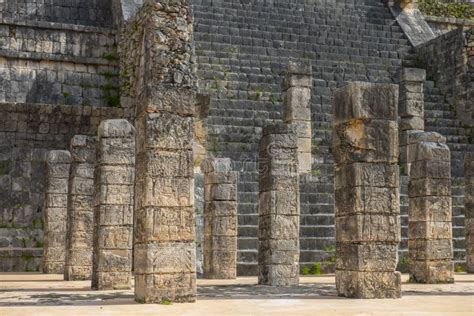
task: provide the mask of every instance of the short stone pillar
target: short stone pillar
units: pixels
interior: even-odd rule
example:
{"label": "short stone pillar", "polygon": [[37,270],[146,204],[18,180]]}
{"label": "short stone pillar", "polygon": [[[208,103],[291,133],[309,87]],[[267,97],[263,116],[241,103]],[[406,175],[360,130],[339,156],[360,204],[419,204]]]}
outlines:
{"label": "short stone pillar", "polygon": [[92,288],[98,290],[131,289],[131,283],[133,232],[134,187],[135,173],[135,128],[126,120],[120,119],[102,121],[98,129],[98,135],[97,158],[95,172],[94,227],[94,241]]}
{"label": "short stone pillar", "polygon": [[300,173],[307,172],[312,169],[312,143],[311,124],[312,122],[310,105],[312,82],[312,65],[309,63],[290,62],[288,65],[287,74],[282,86],[283,90],[283,114],[285,123],[292,124],[296,126],[298,138],[298,163]]}
{"label": "short stone pillar", "polygon": [[43,262],[43,272],[49,274],[64,274],[66,242],[67,210],[68,185],[71,159],[69,151],[55,150],[48,152],[46,159],[46,181],[45,198],[43,214],[44,232],[44,242],[43,251],[44,255]]}
{"label": "short stone pillar", "polygon": [[465,241],[466,253],[466,271],[469,273],[474,273],[474,153],[465,153],[464,164],[465,194],[464,196],[465,214],[465,229],[466,237]]}
{"label": "short stone pillar", "polygon": [[204,216],[204,277],[212,279],[235,279],[237,275],[236,271],[237,267],[237,186],[238,172],[232,172],[231,165],[231,160],[228,158],[207,158],[201,162],[201,169],[204,174],[204,195],[205,199]]}
{"label": "short stone pillar", "polygon": [[71,139],[70,151],[72,159],[69,181],[68,208],[67,217],[66,259],[64,275],[64,279],[68,281],[81,280],[90,280],[92,272],[93,225],[94,172],[96,153],[96,138],[82,135],[76,135]]}
{"label": "short stone pillar", "polygon": [[300,203],[299,192],[298,147],[298,140],[296,129],[293,125],[283,124],[265,127],[263,133],[259,146],[259,211],[258,234],[258,283],[262,285],[281,286],[293,286],[299,284],[299,252]]}
{"label": "short stone pillar", "polygon": [[446,139],[438,133],[416,133],[417,143],[415,150],[410,151],[409,161],[411,165],[411,170],[408,190],[409,200],[408,247],[410,259],[410,282],[427,283],[450,283],[454,281],[453,274],[452,222],[451,183],[451,174],[450,151],[445,143]]}
{"label": "short stone pillar", "polygon": [[408,162],[408,158],[410,146],[410,134],[417,133],[424,131],[424,83],[426,79],[426,72],[424,69],[410,68],[402,68],[400,78],[400,84],[399,89],[400,93],[399,97],[400,135],[400,164],[402,167],[401,172],[408,175],[410,171],[410,163]]}
{"label": "short stone pillar", "polygon": [[336,235],[336,285],[339,295],[355,298],[399,298],[401,294],[401,274],[395,271],[398,259],[398,244],[400,240],[400,220],[398,154],[398,86],[390,84],[379,84],[354,82],[337,90],[333,99],[333,151],[335,163],[335,195]]}

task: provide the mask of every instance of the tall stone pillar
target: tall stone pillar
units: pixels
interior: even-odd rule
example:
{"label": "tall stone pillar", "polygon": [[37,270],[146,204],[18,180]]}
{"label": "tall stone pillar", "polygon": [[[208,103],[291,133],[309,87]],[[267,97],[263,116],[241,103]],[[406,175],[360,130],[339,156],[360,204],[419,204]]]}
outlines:
{"label": "tall stone pillar", "polygon": [[335,92],[333,100],[333,151],[335,163],[335,196],[336,234],[336,285],[339,295],[356,298],[399,298],[401,294],[401,274],[395,271],[398,259],[397,248],[400,241],[400,221],[398,155],[398,89],[397,85],[353,82]]}
{"label": "tall stone pillar", "polygon": [[411,164],[410,180],[408,189],[409,205],[408,245],[411,262],[410,267],[410,281],[421,283],[450,283],[454,281],[453,274],[452,222],[450,150],[445,143],[445,138],[438,133],[419,133],[414,136],[417,140],[415,150],[410,151],[409,160]]}
{"label": "tall stone pillar", "polygon": [[299,237],[300,215],[298,156],[297,150],[298,146],[298,139],[295,126],[282,124],[264,128],[262,137],[259,146],[259,214],[258,237],[258,283],[263,285],[280,286],[293,286],[299,283]]}
{"label": "tall stone pillar", "polygon": [[466,153],[464,163],[465,194],[464,196],[465,212],[465,227],[466,237],[465,241],[466,245],[466,264],[468,273],[474,273],[474,153],[473,152],[469,153]]}
{"label": "tall stone pillar", "polygon": [[94,232],[94,242],[92,288],[97,290],[130,289],[131,285],[133,230],[135,163],[135,128],[126,120],[120,119],[102,121],[98,129],[97,159],[95,171]]}
{"label": "tall stone pillar", "polygon": [[300,173],[307,172],[312,169],[312,157],[311,152],[312,148],[311,119],[311,112],[310,105],[312,82],[312,67],[310,63],[289,62],[288,67],[287,74],[283,84],[283,114],[285,123],[292,124],[296,126],[298,138],[298,163]]}
{"label": "tall stone pillar", "polygon": [[54,150],[48,153],[46,159],[46,184],[44,208],[43,212],[44,234],[44,257],[43,272],[49,274],[64,274],[66,242],[67,204],[69,175],[71,160],[71,156],[68,151]]}
{"label": "tall stone pillar", "polygon": [[194,113],[196,102],[196,79],[193,71],[192,24],[191,3],[187,0],[168,1],[164,6],[160,0],[147,1],[134,18],[143,30],[143,49],[141,58],[139,96],[137,101],[135,125],[137,137],[135,201],[135,235],[134,250],[135,300],[145,303],[158,303],[163,301],[184,302],[194,302],[196,297],[196,269],[194,207],[193,141],[194,131]]}
{"label": "tall stone pillar", "polygon": [[204,174],[204,183],[205,187],[204,194],[205,199],[204,218],[204,277],[212,279],[235,279],[237,275],[236,271],[237,267],[237,186],[238,172],[232,172],[231,165],[231,160],[228,158],[207,158],[201,162],[201,169]]}
{"label": "tall stone pillar", "polygon": [[66,260],[65,264],[64,279],[69,281],[80,280],[90,280],[92,271],[93,226],[94,169],[95,160],[96,138],[82,135],[77,135],[72,138],[70,148],[72,159],[69,181],[69,189],[67,219]]}
{"label": "tall stone pillar", "polygon": [[403,68],[400,75],[399,98],[400,133],[400,164],[402,167],[402,172],[405,174],[409,174],[410,170],[410,164],[408,161],[408,157],[411,143],[410,136],[414,133],[418,133],[424,131],[424,83],[426,79],[426,72],[424,69],[410,68]]}

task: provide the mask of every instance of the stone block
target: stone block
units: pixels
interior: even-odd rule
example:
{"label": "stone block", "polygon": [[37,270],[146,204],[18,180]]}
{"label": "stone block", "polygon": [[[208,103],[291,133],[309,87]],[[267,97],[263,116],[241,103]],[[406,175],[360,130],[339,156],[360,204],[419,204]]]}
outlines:
{"label": "stone block", "polygon": [[103,205],[133,205],[134,194],[133,185],[125,184],[126,185],[118,184],[102,184],[97,187],[98,191],[96,195],[96,203]]}
{"label": "stone block", "polygon": [[373,119],[397,121],[398,117],[398,86],[391,84],[379,84],[363,82],[352,82],[336,91],[333,97],[333,109],[334,115],[333,119],[335,125],[356,120]]}
{"label": "stone block", "polygon": [[371,214],[375,215],[379,214],[392,215],[400,214],[400,203],[399,188],[369,187],[361,186],[357,187],[337,189],[335,193],[335,211],[337,217],[359,214]]}
{"label": "stone block", "polygon": [[333,151],[336,164],[347,164],[357,162],[382,163],[397,163],[399,153],[398,132],[398,125],[396,121],[380,120],[360,119],[337,125],[333,133]]}
{"label": "stone block", "polygon": [[444,196],[451,196],[451,179],[445,179],[423,178],[419,178],[409,182],[409,186],[408,191],[410,197],[414,197],[437,196],[441,197]]}
{"label": "stone block", "polygon": [[177,88],[169,89],[163,86],[157,86],[155,87],[145,87],[140,95],[137,105],[136,112],[141,113],[147,112],[148,113],[167,112],[177,114],[184,116],[190,116],[194,114],[194,112],[196,101],[196,93],[193,89],[187,88]]}
{"label": "stone block", "polygon": [[137,198],[136,208],[139,209],[145,207],[159,206],[164,207],[169,207],[194,206],[194,190],[191,189],[194,187],[194,178],[173,178],[151,177],[147,176],[142,180],[137,180],[136,185],[136,200]]}
{"label": "stone block", "polygon": [[[424,118],[424,102],[422,98],[424,94],[406,92],[407,94],[406,99],[400,101],[400,109],[399,107],[400,116],[404,119],[412,117],[417,117]],[[421,101],[419,96],[419,95],[421,95]]]}
{"label": "stone block", "polygon": [[410,221],[418,222],[419,221],[440,222],[444,222],[451,221],[452,213],[452,201],[451,197],[447,196],[443,197],[431,196],[426,196],[424,197],[415,197],[409,199],[409,203],[408,214]]}
{"label": "stone block", "polygon": [[99,184],[106,185],[133,185],[135,178],[135,169],[133,165],[102,165],[100,168],[99,178],[97,180]]}
{"label": "stone block", "polygon": [[336,270],[336,287],[339,294],[347,297],[354,298],[367,299],[400,298],[401,296],[401,274],[398,272],[368,272],[354,271]]}
{"label": "stone block", "polygon": [[97,164],[122,165],[135,165],[135,142],[134,138],[105,138],[100,140],[100,149],[97,156]]}
{"label": "stone block", "polygon": [[123,274],[131,274],[132,262],[132,253],[131,249],[112,249],[110,250],[102,249],[98,251],[94,260],[98,260],[94,264],[96,270],[93,272],[127,272]]}
{"label": "stone block", "polygon": [[226,201],[236,201],[237,199],[237,188],[235,184],[206,184],[205,187],[205,200]]}
{"label": "stone block", "polygon": [[133,225],[133,205],[97,205],[98,215],[98,220],[97,224],[104,226],[129,225]]}
{"label": "stone block", "polygon": [[194,207],[176,207],[172,208],[155,206],[151,206],[136,210],[136,223],[135,240],[140,243],[153,242],[191,241],[194,240],[195,231],[194,218]]}
{"label": "stone block", "polygon": [[168,243],[144,244],[136,244],[134,252],[134,270],[137,275],[146,274],[184,274],[195,273],[195,262],[196,258],[195,251],[195,244],[192,240],[191,242]]}
{"label": "stone block", "polygon": [[137,174],[136,172],[137,179],[143,179],[146,177],[180,177],[191,178],[193,175],[193,152],[190,150],[178,150],[174,151],[148,151],[137,153]]}
{"label": "stone block", "polygon": [[335,187],[340,189],[345,188],[349,188],[361,186],[372,187],[397,188],[399,187],[399,169],[397,165],[362,163],[353,163],[355,164],[346,165],[337,167],[337,171],[335,177]]}
{"label": "stone block", "polygon": [[259,193],[259,215],[283,215],[298,216],[300,212],[300,202],[299,195],[297,190],[288,190],[284,191],[267,191]]}
{"label": "stone block", "polygon": [[134,138],[135,133],[135,129],[131,123],[124,119],[110,119],[101,122],[98,128],[98,136],[101,138]]}
{"label": "stone block", "polygon": [[408,245],[410,258],[415,261],[432,260],[453,259],[453,254],[452,239],[433,239],[431,240],[409,240]]}
{"label": "stone block", "polygon": [[281,239],[285,240],[292,239],[299,239],[299,216],[275,215],[263,215],[259,216],[259,231],[258,236],[259,240],[270,239]]}
{"label": "stone block", "polygon": [[431,261],[415,261],[410,264],[410,281],[418,283],[454,283],[454,265],[452,260],[435,260]]}
{"label": "stone block", "polygon": [[354,244],[342,243],[338,243],[336,246],[336,270],[342,270],[355,271],[390,272],[395,270],[398,262],[398,248],[397,244],[381,243]]}
{"label": "stone block", "polygon": [[200,167],[202,172],[205,174],[215,173],[220,174],[227,174],[231,172],[232,171],[231,160],[232,159],[226,158],[208,158],[203,160],[202,161]]}
{"label": "stone block", "polygon": [[136,122],[137,130],[142,131],[137,134],[137,149],[138,153],[149,149],[160,150],[192,150],[192,146],[193,132],[194,130],[192,117],[183,117],[176,114],[165,112],[161,112],[157,113],[151,113],[137,117]]}
{"label": "stone block", "polygon": [[414,179],[412,180],[429,177],[436,179],[451,179],[451,165],[449,161],[429,160],[422,160],[420,161],[416,161],[411,164],[410,179]]}
{"label": "stone block", "polygon": [[283,98],[283,120],[286,122],[290,122],[294,120],[311,120],[311,112],[308,106],[311,99],[311,89],[307,87],[298,86],[294,86],[288,88],[285,92]]}
{"label": "stone block", "polygon": [[408,226],[408,235],[410,239],[431,239],[429,240],[438,239],[452,239],[452,225],[451,221],[446,222],[432,221],[414,221],[410,219]]}
{"label": "stone block", "polygon": [[206,176],[204,180],[204,184],[207,185],[214,184],[212,185],[223,184],[231,184],[236,185],[238,181],[238,173],[236,172],[211,172],[213,173],[206,174]]}
{"label": "stone block", "polygon": [[428,142],[423,142],[423,141],[415,145],[417,147],[412,150],[409,150],[409,156],[408,158],[410,162],[413,162],[426,160],[430,161],[432,160],[450,162],[451,157],[449,148],[446,144],[442,143]]}
{"label": "stone block", "polygon": [[294,264],[290,265],[277,264],[275,265],[259,265],[258,284],[263,285],[278,286],[276,287],[287,286],[297,286],[299,283],[299,266]]}
{"label": "stone block", "polygon": [[405,117],[400,120],[400,122],[399,127],[400,131],[414,130],[424,130],[425,126],[423,117],[413,116],[409,116],[411,117]]}
{"label": "stone block", "polygon": [[98,231],[98,243],[94,245],[100,249],[105,250],[105,249],[118,250],[124,250],[132,248],[133,238],[133,228],[130,226],[101,226]]}
{"label": "stone block", "polygon": [[336,242],[350,242],[354,243],[361,242],[400,242],[400,219],[398,215],[351,215],[353,216],[348,216],[336,218]]}
{"label": "stone block", "polygon": [[237,263],[237,252],[232,250],[228,251],[219,249],[215,250],[211,250],[210,253],[206,253],[206,249],[205,248],[204,259],[204,277],[211,279],[235,279],[237,276],[236,261]]}
{"label": "stone block", "polygon": [[137,273],[135,276],[135,299],[140,302],[147,303],[160,303],[166,300],[174,302],[194,302],[196,299],[197,290],[196,283],[196,273],[145,274]]}
{"label": "stone block", "polygon": [[92,288],[98,290],[127,290],[131,289],[131,285],[132,277],[131,273],[117,272],[103,271],[105,272],[97,272],[96,281],[92,283]]}
{"label": "stone block", "polygon": [[418,82],[423,83],[426,79],[426,71],[425,69],[417,68],[402,68],[400,75],[400,77],[401,81],[410,82]]}
{"label": "stone block", "polygon": [[214,217],[216,217],[237,216],[237,203],[234,202],[236,201],[213,201],[207,202],[206,200],[205,208],[205,212],[210,214]]}

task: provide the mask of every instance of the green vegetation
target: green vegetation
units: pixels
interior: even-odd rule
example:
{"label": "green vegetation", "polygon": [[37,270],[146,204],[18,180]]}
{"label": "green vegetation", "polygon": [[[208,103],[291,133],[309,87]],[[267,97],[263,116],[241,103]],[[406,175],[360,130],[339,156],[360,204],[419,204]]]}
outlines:
{"label": "green vegetation", "polygon": [[258,101],[261,99],[263,91],[259,88],[257,88],[255,92],[255,100]]}
{"label": "green vegetation", "polygon": [[315,275],[321,275],[321,263],[317,262],[319,263],[316,263],[312,266],[310,270],[310,274]]}
{"label": "green vegetation", "polygon": [[459,264],[458,263],[455,267],[455,268],[454,272],[459,273],[465,272],[464,271],[463,267]]}
{"label": "green vegetation", "polygon": [[423,14],[433,16],[452,17],[464,19],[474,19],[474,7],[469,4],[465,3],[445,3],[439,0],[419,0],[419,9]]}
{"label": "green vegetation", "polygon": [[66,99],[70,97],[72,95],[70,93],[66,92],[64,92],[63,95],[64,98]]}
{"label": "green vegetation", "polygon": [[411,259],[407,256],[402,256],[399,261],[399,265],[403,267],[407,267],[412,263]]}
{"label": "green vegetation", "polygon": [[44,244],[44,243],[40,241],[36,241],[34,245],[33,244],[33,248],[43,248]]}
{"label": "green vegetation", "polygon": [[158,304],[163,305],[172,305],[172,301],[167,299],[164,299]]}

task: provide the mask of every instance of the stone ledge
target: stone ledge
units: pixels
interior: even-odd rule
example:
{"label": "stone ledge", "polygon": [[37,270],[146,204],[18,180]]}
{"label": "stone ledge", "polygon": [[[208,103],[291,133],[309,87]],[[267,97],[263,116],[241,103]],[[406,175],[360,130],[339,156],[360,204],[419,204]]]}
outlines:
{"label": "stone ledge", "polygon": [[425,20],[428,22],[444,24],[450,24],[458,26],[462,26],[471,28],[474,27],[474,20],[456,18],[452,17],[448,17],[430,16],[424,16]]}
{"label": "stone ledge", "polygon": [[2,18],[0,21],[0,25],[10,25],[32,27],[36,28],[51,29],[69,31],[81,32],[88,33],[97,33],[109,35],[115,35],[118,33],[117,30],[109,28],[91,26],[71,24],[62,23],[54,22],[38,21],[26,20],[20,20],[9,18]]}
{"label": "stone ledge", "polygon": [[90,58],[70,56],[58,55],[51,54],[45,53],[23,52],[19,52],[7,50],[0,49],[0,57],[3,57],[11,59],[21,59],[43,61],[66,62],[77,64],[93,65],[114,66],[118,67],[118,61],[111,62],[103,58]]}

